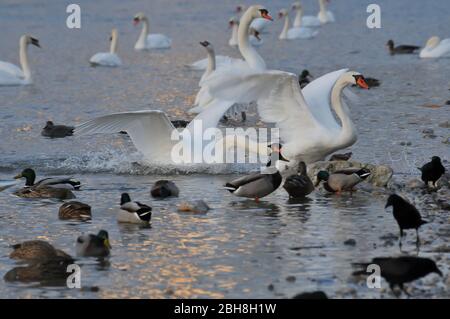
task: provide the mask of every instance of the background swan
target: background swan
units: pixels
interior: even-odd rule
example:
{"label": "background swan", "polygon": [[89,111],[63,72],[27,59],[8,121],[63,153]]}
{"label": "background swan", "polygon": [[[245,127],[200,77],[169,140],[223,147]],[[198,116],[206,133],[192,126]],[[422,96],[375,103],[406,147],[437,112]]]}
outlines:
{"label": "background swan", "polygon": [[319,19],[322,24],[330,23],[335,22],[334,14],[331,11],[327,10],[327,3],[330,1],[328,0],[318,0],[319,2],[320,12],[319,10],[318,17]]}
{"label": "background swan", "polygon": [[101,52],[96,54],[90,58],[90,62],[92,66],[103,66],[114,67],[122,65],[122,61],[117,54],[118,38],[118,31],[114,28],[111,32],[110,43],[111,41],[110,48],[110,52]]}
{"label": "background swan", "polygon": [[[230,27],[232,28],[232,34],[229,43],[230,46],[235,47],[239,45],[238,31],[239,29],[239,20],[236,20],[238,19],[234,17],[229,20]],[[249,32],[249,37],[250,43],[254,46],[259,46],[263,44],[264,42],[260,37],[260,32],[255,29],[252,27],[250,27]]]}
{"label": "background swan", "polygon": [[29,44],[36,45],[34,46],[40,47],[39,40],[28,35],[23,35],[20,39],[20,48],[19,52],[21,68],[13,64],[6,62],[0,61],[0,86],[5,86],[26,85],[32,83],[31,75],[31,71],[29,66],[27,49]]}
{"label": "background swan", "polygon": [[299,0],[292,5],[292,9],[296,12],[296,16],[294,20],[293,27],[302,27],[300,26],[307,27],[320,27],[322,24],[320,20],[317,16],[304,16],[303,13],[303,9]]}
{"label": "background swan", "polygon": [[166,36],[162,34],[149,34],[149,22],[147,18],[144,13],[139,13],[135,15],[133,21],[134,25],[138,25],[141,21],[143,23],[143,27],[139,37],[135,45],[135,50],[161,49],[166,49],[171,48],[172,40]]}
{"label": "background swan", "polygon": [[289,28],[290,23],[288,11],[286,9],[282,9],[279,13],[279,19],[285,18],[284,26],[282,31],[279,37],[280,40],[284,40],[305,39],[310,39],[314,37],[318,34],[318,31],[310,28],[300,27]]}
{"label": "background swan", "polygon": [[421,58],[431,58],[450,57],[450,38],[442,40],[441,41],[439,37],[436,36],[432,36],[427,42],[425,47],[421,50],[420,55]]}

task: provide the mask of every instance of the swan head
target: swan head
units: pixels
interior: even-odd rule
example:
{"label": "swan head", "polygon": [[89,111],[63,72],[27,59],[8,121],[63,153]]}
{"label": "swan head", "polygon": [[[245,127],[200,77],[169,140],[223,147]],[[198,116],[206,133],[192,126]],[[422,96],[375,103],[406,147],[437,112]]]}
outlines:
{"label": "swan head", "polygon": [[347,72],[342,75],[342,80],[345,84],[352,85],[356,85],[364,89],[369,89],[369,86],[366,81],[363,75],[357,72],[349,71],[351,72]]}
{"label": "swan head", "polygon": [[133,23],[134,25],[138,25],[141,21],[147,19],[147,18],[143,12],[140,12],[136,14],[133,19]]}
{"label": "swan head", "polygon": [[273,21],[273,19],[270,15],[268,10],[263,6],[259,5],[255,5],[250,7],[249,7],[246,12],[245,15],[250,15],[251,18],[254,19],[262,18],[271,21]]}
{"label": "swan head", "polygon": [[110,41],[111,41],[116,38],[117,38],[118,34],[118,30],[115,28],[113,28],[111,32]]}
{"label": "swan head", "polygon": [[281,9],[278,14],[278,18],[281,19],[287,16],[288,16],[289,12],[288,14],[288,10],[284,9]]}
{"label": "swan head", "polygon": [[295,11],[302,10],[302,6],[300,1],[296,1],[298,2],[294,2],[292,5],[292,10]]}
{"label": "swan head", "polygon": [[206,48],[207,51],[212,51],[213,49],[213,47],[211,43],[207,41],[204,41],[200,42],[200,45]]}
{"label": "swan head", "polygon": [[260,34],[260,32],[253,28],[250,28],[249,31],[249,35],[253,35],[258,41],[261,41]]}
{"label": "swan head", "polygon": [[434,48],[439,45],[440,41],[440,38],[438,36],[434,36],[432,37],[427,41],[426,46],[426,47],[430,48]]}
{"label": "swan head", "polygon": [[233,17],[229,19],[229,27],[231,28],[235,25],[239,25],[239,20],[235,17]]}
{"label": "swan head", "polygon": [[33,37],[29,35],[24,35],[21,37],[21,41],[23,41],[28,45],[30,44],[40,48],[41,47],[38,39]]}

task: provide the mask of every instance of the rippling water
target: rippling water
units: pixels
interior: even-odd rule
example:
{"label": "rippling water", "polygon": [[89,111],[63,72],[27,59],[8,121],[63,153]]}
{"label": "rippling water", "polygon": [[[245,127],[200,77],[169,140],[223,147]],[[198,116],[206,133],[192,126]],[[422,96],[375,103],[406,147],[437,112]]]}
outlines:
{"label": "rippling water", "polygon": [[[49,119],[59,123],[76,124],[97,116],[113,112],[146,109],[163,109],[174,119],[185,119],[197,89],[199,74],[186,70],[183,66],[204,57],[204,52],[197,42],[207,39],[213,43],[218,54],[240,56],[228,44],[227,21],[237,3],[232,1],[120,1],[116,0],[78,1],[82,9],[82,30],[65,29],[65,4],[60,1],[3,0],[0,6],[1,60],[18,63],[18,40],[21,34],[30,33],[40,39],[42,50],[31,46],[29,54],[35,84],[26,87],[0,88],[0,151],[0,180],[9,179],[24,167],[33,166],[40,175],[76,175],[86,185],[76,198],[93,206],[93,221],[88,223],[58,221],[57,212],[61,202],[18,199],[8,190],[0,193],[0,272],[2,276],[17,264],[8,258],[11,244],[35,238],[45,239],[73,255],[75,238],[83,232],[95,232],[103,228],[109,231],[113,249],[109,264],[81,258],[83,287],[99,287],[97,291],[42,287],[32,285],[0,284],[0,297],[77,297],[94,298],[117,297],[165,298],[176,297],[290,297],[299,292],[319,289],[334,297],[379,297],[381,291],[368,289],[351,279],[350,262],[365,260],[375,256],[400,254],[398,246],[380,237],[398,233],[393,218],[383,210],[386,195],[374,195],[363,190],[351,195],[332,196],[316,192],[306,202],[290,203],[283,190],[279,190],[258,204],[233,197],[220,189],[224,182],[235,176],[227,174],[163,175],[164,169],[142,165],[140,156],[125,136],[103,136],[49,140],[40,136],[40,130]],[[417,1],[377,1],[382,7],[382,30],[365,29],[366,6],[373,1],[348,0],[331,2],[330,8],[335,14],[338,23],[324,26],[315,40],[283,43],[276,40],[283,24],[278,20],[263,37],[266,43],[259,49],[269,67],[298,73],[307,67],[314,76],[345,67],[382,80],[382,87],[367,91],[355,91],[361,99],[350,106],[360,139],[351,149],[356,160],[391,165],[400,177],[416,174],[416,167],[437,153],[448,160],[450,148],[440,141],[450,136],[449,129],[437,126],[449,118],[449,106],[426,108],[424,104],[441,104],[450,99],[450,60],[424,61],[415,56],[389,56],[383,46],[390,37],[400,43],[423,45],[431,35],[450,37],[442,31],[449,23],[450,4],[447,0]],[[151,228],[117,225],[114,214],[120,194],[125,191],[143,202],[151,203],[154,209]],[[137,11],[147,12],[151,21],[151,32],[164,33],[174,39],[172,50],[141,53],[132,50],[140,30],[132,26],[131,19]],[[448,215],[430,216],[435,223],[424,227],[421,255],[434,258],[446,274],[450,263],[448,253],[435,253],[433,247],[449,241]],[[87,62],[92,53],[107,50],[109,33],[112,27],[119,28],[119,52],[125,66],[115,69],[90,68]],[[149,187],[160,178],[172,178],[181,188],[181,198],[174,200],[154,201],[149,198]],[[412,293],[418,297],[449,297],[444,281],[434,285],[434,276],[419,283]],[[193,199],[205,199],[213,209],[205,216],[176,213],[177,203]],[[292,1],[261,1],[274,13]],[[316,2],[304,0],[307,15],[317,13]],[[423,138],[422,130],[434,129],[436,139]],[[343,245],[348,238],[356,239],[356,247]],[[405,249],[414,252],[412,235]],[[285,280],[289,276],[295,276],[295,282]],[[386,290],[381,296],[392,297]]]}

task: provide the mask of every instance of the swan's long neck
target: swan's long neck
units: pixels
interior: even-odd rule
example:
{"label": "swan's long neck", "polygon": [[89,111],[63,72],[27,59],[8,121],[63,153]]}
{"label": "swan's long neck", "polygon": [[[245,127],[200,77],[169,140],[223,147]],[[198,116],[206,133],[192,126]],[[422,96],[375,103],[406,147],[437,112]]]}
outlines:
{"label": "swan's long neck", "polygon": [[249,43],[249,32],[250,26],[254,18],[251,16],[251,12],[247,11],[241,18],[238,33],[239,45],[239,49],[242,55],[251,68],[259,69],[262,70],[266,69],[266,65],[264,60],[258,53],[254,47]]}
{"label": "swan's long neck", "polygon": [[30,80],[31,78],[31,71],[29,67],[28,57],[27,48],[28,46],[26,37],[22,37],[20,40],[20,53],[19,51],[20,57],[20,62],[25,78],[25,80]]}
{"label": "swan's long neck", "polygon": [[207,48],[208,58],[208,65],[206,70],[203,76],[205,77],[210,75],[216,68],[216,61],[215,52],[213,48]]}
{"label": "swan's long neck", "polygon": [[354,125],[349,115],[349,110],[345,103],[342,100],[342,92],[348,84],[345,80],[341,77],[336,83],[332,90],[331,97],[331,103],[332,107],[341,121],[341,129],[336,143],[339,148],[343,148],[352,145],[356,140],[356,130]]}
{"label": "swan's long neck", "polygon": [[238,35],[239,25],[238,23],[234,23],[232,29],[232,36],[230,42],[233,44],[238,44]]}
{"label": "swan's long neck", "polygon": [[284,26],[282,31],[279,37],[279,39],[287,39],[288,37],[288,33],[290,20],[288,15],[286,15],[285,18]]}
{"label": "swan's long neck", "polygon": [[302,21],[302,11],[301,9],[297,9],[296,16],[294,22],[294,27],[298,28],[301,27]]}
{"label": "swan's long neck", "polygon": [[319,12],[323,14],[326,14],[327,11],[326,8],[327,10],[326,5],[326,0],[319,0],[319,4],[320,10]]}
{"label": "swan's long neck", "polygon": [[149,33],[149,24],[148,19],[149,18],[145,17],[141,19],[141,20],[143,24],[143,28],[142,29],[139,37],[138,42],[145,43],[146,41],[146,39]]}
{"label": "swan's long neck", "polygon": [[115,54],[117,53],[118,41],[118,37],[116,33],[114,33],[113,32],[112,37],[110,48],[110,52],[111,54]]}

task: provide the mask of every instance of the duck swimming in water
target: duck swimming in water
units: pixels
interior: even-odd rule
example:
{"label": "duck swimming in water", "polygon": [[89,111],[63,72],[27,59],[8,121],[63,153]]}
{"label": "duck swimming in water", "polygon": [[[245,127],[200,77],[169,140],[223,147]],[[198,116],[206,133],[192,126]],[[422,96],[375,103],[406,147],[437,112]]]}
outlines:
{"label": "duck swimming in water", "polygon": [[391,55],[402,54],[412,54],[417,53],[415,52],[421,48],[419,46],[407,45],[405,45],[395,46],[393,40],[389,40],[386,45]]}
{"label": "duck swimming in water", "polygon": [[331,174],[326,171],[320,171],[317,176],[317,181],[316,186],[318,186],[322,180],[324,182],[324,187],[328,192],[339,193],[343,191],[353,191],[355,186],[364,180],[371,175],[370,171],[365,168],[360,169],[348,169],[335,172]]}
{"label": "duck swimming in water", "polygon": [[179,190],[177,186],[172,181],[164,180],[158,180],[153,186],[151,190],[151,196],[155,198],[177,197],[179,196]]}
{"label": "duck swimming in water", "polygon": [[269,162],[267,164],[266,170],[262,172],[256,172],[232,181],[226,184],[225,188],[233,194],[240,197],[254,198],[258,202],[260,198],[262,198],[272,193],[281,185],[282,177],[275,165],[277,160],[289,162],[281,154],[282,145],[276,143],[269,146],[272,151]]}
{"label": "duck swimming in water", "polygon": [[97,235],[91,234],[83,235],[77,238],[76,247],[77,256],[88,257],[107,257],[110,253],[111,246],[109,242],[109,237],[108,232],[104,230],[100,230]]}
{"label": "duck swimming in water", "polygon": [[47,121],[46,126],[42,129],[41,134],[42,136],[52,138],[62,138],[73,135],[74,127],[70,126],[60,125],[56,125],[51,121]]}
{"label": "duck swimming in water", "polygon": [[78,190],[82,184],[78,181],[74,180],[70,178],[47,178],[35,183],[36,175],[34,170],[28,167],[15,177],[15,179],[24,178],[26,179],[25,187],[15,192],[14,194],[20,197],[29,198],[44,198],[71,199],[76,197],[70,190]]}
{"label": "duck swimming in water", "polygon": [[130,196],[126,193],[121,194],[120,210],[117,216],[118,222],[124,223],[145,224],[149,224],[152,214],[152,208],[146,205],[139,202],[132,202]]}
{"label": "duck swimming in water", "polygon": [[59,214],[58,212],[59,219],[65,220],[69,219],[84,220],[90,220],[91,218],[91,208],[89,205],[79,202],[75,201],[71,201],[63,204],[59,209]]}

